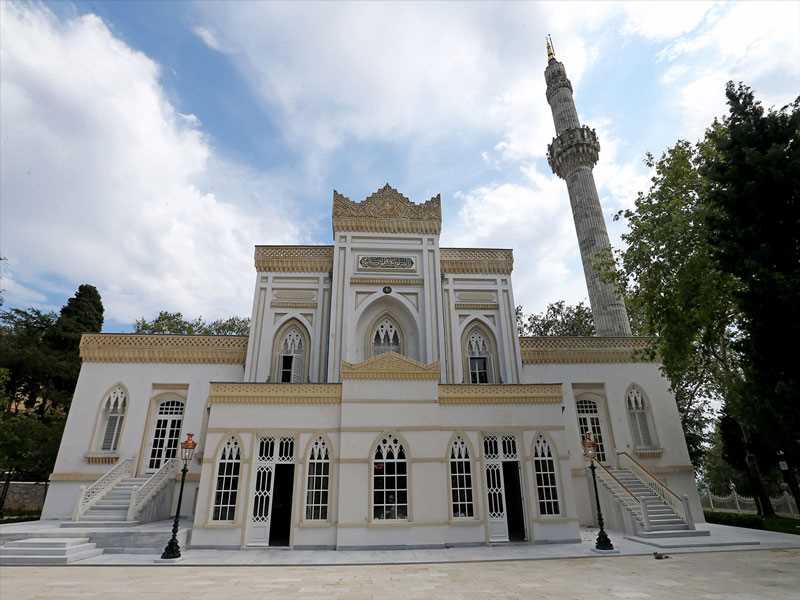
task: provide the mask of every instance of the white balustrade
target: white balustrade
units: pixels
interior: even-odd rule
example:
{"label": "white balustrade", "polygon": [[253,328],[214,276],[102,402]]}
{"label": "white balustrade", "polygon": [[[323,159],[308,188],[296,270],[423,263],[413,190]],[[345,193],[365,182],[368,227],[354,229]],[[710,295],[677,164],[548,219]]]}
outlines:
{"label": "white balustrade", "polygon": [[607,490],[617,497],[617,500],[630,512],[635,515],[639,513],[645,531],[649,530],[649,519],[645,504],[641,499],[634,494],[615,476],[603,465],[598,462],[594,462],[597,467],[596,473],[599,479],[604,483]]}
{"label": "white balustrade", "polygon": [[139,487],[132,492],[127,515],[127,521],[134,521],[144,509],[150,500],[154,498],[170,481],[174,480],[174,476],[180,465],[180,460],[175,458],[165,461],[159,469],[155,472]]}
{"label": "white balustrade", "polygon": [[81,486],[79,499],[73,513],[73,521],[79,521],[89,508],[99,501],[111,488],[124,478],[132,476],[136,460],[135,456],[120,461],[89,486]]}

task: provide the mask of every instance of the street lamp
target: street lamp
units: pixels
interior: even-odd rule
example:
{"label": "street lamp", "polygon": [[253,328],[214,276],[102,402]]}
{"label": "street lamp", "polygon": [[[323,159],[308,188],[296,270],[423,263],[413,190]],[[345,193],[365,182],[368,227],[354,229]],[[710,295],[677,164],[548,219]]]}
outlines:
{"label": "street lamp", "polygon": [[604,529],[604,525],[596,480],[596,468],[594,462],[598,443],[594,441],[590,432],[587,432],[583,438],[582,444],[584,451],[584,457],[589,460],[597,509],[599,529],[599,532],[596,541],[595,549],[599,551],[613,551],[614,547],[610,539]]}
{"label": "street lamp", "polygon": [[179,495],[172,531],[172,536],[161,555],[161,559],[177,559],[181,558],[180,546],[177,540],[177,533],[179,529],[179,522],[184,486],[189,464],[191,460],[197,444],[193,439],[193,433],[187,433],[187,437],[185,441],[180,444],[181,454],[181,459],[183,462]]}

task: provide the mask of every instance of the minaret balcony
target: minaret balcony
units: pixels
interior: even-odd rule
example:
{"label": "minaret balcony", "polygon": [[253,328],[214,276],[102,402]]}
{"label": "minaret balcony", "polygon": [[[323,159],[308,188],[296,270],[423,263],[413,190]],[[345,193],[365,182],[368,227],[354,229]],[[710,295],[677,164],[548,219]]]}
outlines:
{"label": "minaret balcony", "polygon": [[600,144],[595,130],[586,126],[582,126],[565,130],[548,145],[547,159],[551,168],[556,175],[564,179],[575,170],[581,167],[593,168],[599,159]]}

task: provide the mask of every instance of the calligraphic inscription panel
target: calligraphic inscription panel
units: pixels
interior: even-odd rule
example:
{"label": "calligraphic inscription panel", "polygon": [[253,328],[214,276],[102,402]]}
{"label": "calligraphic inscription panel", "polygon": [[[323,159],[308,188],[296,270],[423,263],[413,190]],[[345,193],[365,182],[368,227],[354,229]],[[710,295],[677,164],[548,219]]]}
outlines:
{"label": "calligraphic inscription panel", "polygon": [[416,268],[414,257],[408,256],[375,256],[363,255],[358,257],[358,270],[372,272],[415,272]]}

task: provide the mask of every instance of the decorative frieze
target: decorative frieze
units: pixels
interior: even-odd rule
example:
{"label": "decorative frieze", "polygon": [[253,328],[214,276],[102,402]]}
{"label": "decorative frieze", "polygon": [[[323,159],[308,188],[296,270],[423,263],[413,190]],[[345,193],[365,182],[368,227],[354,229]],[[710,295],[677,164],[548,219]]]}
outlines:
{"label": "decorative frieze", "polygon": [[535,337],[520,337],[520,347],[524,364],[558,364],[657,362],[657,356],[650,349],[651,338],[641,337],[602,337],[590,336],[578,337],[556,336],[539,336]]}
{"label": "decorative frieze", "polygon": [[497,303],[472,303],[463,302],[455,304],[455,310],[475,310],[479,311],[486,310],[497,310],[499,306]]}
{"label": "decorative frieze", "polygon": [[79,349],[81,359],[85,362],[146,363],[213,364],[244,364],[248,338],[244,336],[207,336],[173,335],[109,334],[84,334],[81,338]]}
{"label": "decorative frieze", "polygon": [[510,274],[513,269],[513,250],[505,249],[455,248],[440,248],[441,273],[475,274]]}
{"label": "decorative frieze", "polygon": [[331,273],[333,265],[333,246],[262,246],[255,246],[255,269],[260,272],[287,272],[310,273]]}
{"label": "decorative frieze", "polygon": [[424,280],[420,278],[399,278],[377,277],[351,277],[350,282],[351,285],[358,285],[381,286],[385,285],[394,286],[423,286]]}
{"label": "decorative frieze", "polygon": [[208,404],[341,404],[341,384],[336,384],[246,383],[210,383]]}
{"label": "decorative frieze", "polygon": [[270,308],[291,309],[316,309],[318,305],[317,302],[301,301],[276,300],[270,303]]}
{"label": "decorative frieze", "polygon": [[479,404],[491,405],[496,404],[560,404],[562,400],[561,384],[440,384],[438,388],[439,404],[466,404],[470,405]]}
{"label": "decorative frieze", "polygon": [[89,464],[101,464],[108,465],[116,463],[119,459],[119,455],[115,453],[87,453],[84,457],[85,461]]}
{"label": "decorative frieze", "polygon": [[333,195],[333,231],[351,231],[381,233],[398,233],[439,234],[441,229],[441,202],[439,194],[421,204],[415,204],[395,189],[387,184],[361,202],[355,202],[334,190]]}
{"label": "decorative frieze", "polygon": [[440,368],[438,362],[422,363],[394,352],[387,352],[355,364],[342,361],[341,380],[433,380],[438,381],[440,377]]}
{"label": "decorative frieze", "polygon": [[378,271],[382,272],[389,271],[412,272],[416,271],[415,259],[410,256],[358,256],[358,271]]}

